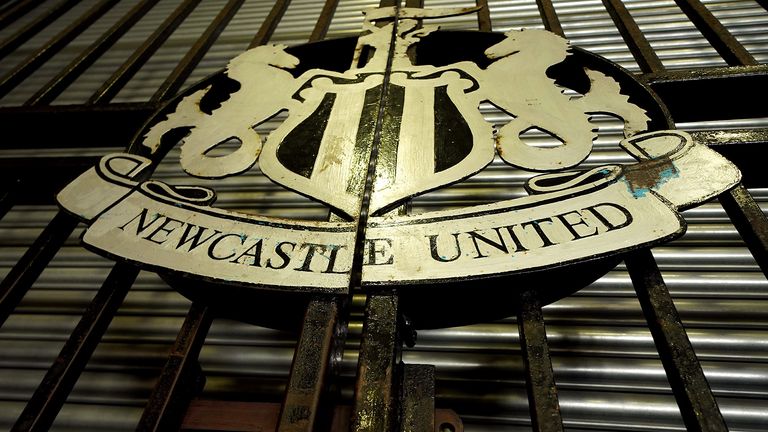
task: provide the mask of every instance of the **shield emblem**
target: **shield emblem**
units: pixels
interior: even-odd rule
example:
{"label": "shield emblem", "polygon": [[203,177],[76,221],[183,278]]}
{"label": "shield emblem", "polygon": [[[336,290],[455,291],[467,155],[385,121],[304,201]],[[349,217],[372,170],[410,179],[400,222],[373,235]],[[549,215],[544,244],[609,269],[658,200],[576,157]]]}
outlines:
{"label": "shield emblem", "polygon": [[[492,161],[494,152],[492,126],[484,121],[471,94],[478,87],[474,79],[459,69],[438,71],[430,66],[415,66],[406,70],[392,71],[386,81],[383,73],[359,73],[355,75],[320,75],[309,78],[294,97],[301,102],[282,125],[269,136],[260,159],[260,167],[265,174],[280,184],[323,202],[353,218],[359,215],[369,166],[373,158],[369,214],[383,213],[405,199],[463,179],[477,172]],[[376,140],[377,155],[370,154]]]}

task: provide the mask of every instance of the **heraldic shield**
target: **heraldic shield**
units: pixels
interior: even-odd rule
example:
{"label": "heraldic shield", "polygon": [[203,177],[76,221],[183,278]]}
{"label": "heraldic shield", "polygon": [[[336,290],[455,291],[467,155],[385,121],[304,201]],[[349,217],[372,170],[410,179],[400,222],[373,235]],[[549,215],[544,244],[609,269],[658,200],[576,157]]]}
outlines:
{"label": "heraldic shield", "polygon": [[[223,71],[191,87],[152,117],[126,153],[109,155],[65,188],[58,196],[61,206],[91,224],[82,240],[93,251],[156,271],[186,296],[238,312],[236,317],[250,321],[291,314],[287,308],[269,306],[317,295],[346,295],[357,290],[398,289],[404,309],[419,327],[446,323],[446,317],[466,322],[467,309],[480,310],[485,318],[507,314],[514,301],[487,302],[488,297],[511,299],[524,287],[540,287],[542,301],[550,301],[586,286],[616,265],[625,252],[674,239],[686,230],[679,210],[697,205],[738,184],[741,174],[731,163],[675,128],[667,111],[653,92],[616,64],[572,46],[565,39],[543,30],[513,30],[504,34],[442,31],[429,20],[474,10],[393,8],[367,10],[362,36],[291,47],[268,45],[254,48],[233,59]],[[331,216],[323,221],[267,217],[213,206],[217,179],[259,171],[278,184],[327,205]],[[408,214],[407,199],[458,182],[483,170],[495,158],[526,174],[524,195],[465,208]],[[604,113],[620,120],[621,137],[610,143],[636,161],[626,165],[606,164],[591,156],[596,133],[591,116]],[[152,178],[153,171],[166,156],[178,154],[178,160],[166,161],[195,179],[198,185],[173,185]],[[494,124],[482,116],[481,107],[493,107],[510,117],[506,124]],[[551,135],[557,145],[535,145],[524,138],[531,129]],[[267,122],[279,124],[267,135],[258,130]],[[487,284],[488,278],[500,278],[501,283]]]}
{"label": "heraldic shield", "polygon": [[380,126],[382,134],[378,144],[375,173],[368,212],[374,214],[414,195],[463,179],[485,167],[494,158],[492,130],[475,107],[463,96],[465,91],[479,88],[474,79],[456,79],[457,71],[441,71],[428,75],[430,67],[413,70],[393,71],[388,80],[386,92],[388,96],[384,105],[379,107],[384,84],[384,74],[360,72],[351,80],[328,76],[312,77],[299,94],[302,100],[301,111],[291,115],[267,140],[260,161],[261,170],[271,178],[302,193],[323,201],[353,217],[359,215],[365,184],[365,172],[371,156],[379,111],[384,111]]}

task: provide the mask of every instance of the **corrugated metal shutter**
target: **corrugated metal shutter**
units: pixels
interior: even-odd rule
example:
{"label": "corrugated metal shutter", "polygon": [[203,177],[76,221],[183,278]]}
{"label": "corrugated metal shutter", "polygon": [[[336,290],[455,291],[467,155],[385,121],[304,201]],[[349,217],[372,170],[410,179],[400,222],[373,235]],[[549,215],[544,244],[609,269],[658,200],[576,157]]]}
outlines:
{"label": "corrugated metal shutter", "polygon": [[[768,283],[719,203],[713,202],[684,213],[690,228],[683,238],[653,251],[726,419],[732,431],[768,431]],[[544,309],[563,417],[568,430],[685,430],[624,265],[619,266],[594,284]],[[151,273],[142,272],[55,422],[54,431],[133,430],[190,303]],[[462,416],[467,431],[526,430],[530,423],[516,320],[510,319],[450,329],[420,331],[417,345],[403,354],[406,362],[436,364],[438,406],[455,410]],[[108,272],[112,263],[78,246],[78,228],[0,330],[0,428],[11,427]],[[215,320],[199,359],[208,379],[203,395],[214,398],[279,401],[290,370],[295,335],[225,320]],[[672,0],[629,0],[624,2],[668,69],[726,65],[721,58]],[[600,0],[553,1],[567,37],[575,44],[602,55],[637,73],[639,68]],[[203,0],[113,101],[140,102],[148,100],[225,2],[221,0]],[[250,209],[260,214],[297,218],[323,218],[325,209],[254,174],[230,182],[218,201],[222,207]],[[162,0],[53,103],[82,104],[181,2],[177,0]],[[495,200],[521,193],[521,179],[500,163],[469,180],[414,201],[415,212]],[[228,60],[245,49],[272,7],[272,2],[247,0],[187,81],[191,84],[224,66]],[[761,64],[768,62],[768,12],[753,0],[706,1],[707,6]],[[7,273],[54,215],[54,207],[17,205],[0,222],[0,272]],[[19,106],[137,2],[126,0],[119,3],[0,102],[7,106]],[[271,42],[295,44],[308,40],[323,3],[315,0],[293,0],[274,34]],[[491,0],[489,4],[494,30],[543,26],[534,0]],[[7,72],[97,2],[83,1],[3,60],[0,75]],[[376,1],[341,0],[328,33],[328,38],[355,35],[362,21],[361,8],[378,5]],[[768,128],[767,118],[677,124],[681,130]],[[608,119],[600,122],[601,134],[594,160],[626,162],[626,157],[608,145],[619,131]],[[97,155],[113,149],[65,149],[59,150],[2,150],[0,158]],[[354,346],[361,327],[353,322],[342,374],[348,378],[345,393],[349,398],[357,359]],[[0,39],[9,37],[56,2],[48,1],[0,31]],[[446,20],[446,28],[477,28],[474,15]],[[426,0],[426,7],[469,6],[475,2]],[[765,212],[768,207],[768,187],[750,190]],[[169,181],[185,182],[179,174],[161,170]],[[502,121],[501,114],[488,109],[485,116]]]}

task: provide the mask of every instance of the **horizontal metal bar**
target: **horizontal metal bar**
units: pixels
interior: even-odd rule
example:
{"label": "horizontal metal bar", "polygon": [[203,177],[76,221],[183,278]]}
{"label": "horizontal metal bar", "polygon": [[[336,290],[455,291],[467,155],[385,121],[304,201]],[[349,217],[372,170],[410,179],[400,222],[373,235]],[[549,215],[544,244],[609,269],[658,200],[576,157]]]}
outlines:
{"label": "horizontal metal bar", "polygon": [[110,48],[160,0],[143,0],[132,8],[125,15],[63,69],[30,98],[26,101],[25,105],[47,104],[55,99],[102,55]]}
{"label": "horizontal metal bar", "polygon": [[757,61],[746,49],[722,24],[707,8],[700,0],[674,0],[677,4],[729,65],[758,65]]}
{"label": "horizontal metal bar", "polygon": [[[12,36],[4,41],[0,44],[0,58],[4,57],[19,47],[47,26],[69,10],[81,0],[64,0],[45,11],[42,15],[26,25]],[[24,1],[17,5],[18,9],[14,8],[0,18],[0,28],[4,27],[12,22],[16,17],[19,12],[25,12],[33,7],[36,1]]]}
{"label": "horizontal metal bar", "polygon": [[229,0],[216,17],[211,22],[204,32],[197,40],[160,87],[155,93],[150,100],[151,103],[161,101],[176,94],[216,40],[227,25],[237,12],[245,0]]}
{"label": "horizontal metal bar", "polygon": [[638,64],[643,72],[660,72],[665,69],[661,61],[658,57],[643,33],[621,0],[602,0],[615,24]]}
{"label": "horizontal metal bar", "polygon": [[82,105],[19,107],[0,108],[0,121],[4,127],[1,145],[3,149],[26,148],[69,148],[108,147],[125,148],[139,129],[158,109],[158,105],[142,103],[113,104],[103,106],[86,106]]}
{"label": "horizontal metal bar", "polygon": [[291,0],[276,0],[270,12],[249,45],[249,49],[265,44],[269,41],[287,9],[290,4]]}
{"label": "horizontal metal bar", "polygon": [[533,431],[546,432],[554,432],[563,431],[563,425],[547,339],[543,315],[540,303],[535,292],[526,290],[521,296],[520,300],[521,304],[518,316],[518,323],[523,360],[526,372],[525,376]]}
{"label": "horizontal metal bar", "polygon": [[104,104],[113,99],[135,74],[179,26],[202,0],[184,0],[144,42],[141,46],[136,49],[129,59],[120,66],[112,75],[88,100],[86,104]]}
{"label": "horizontal metal bar", "polygon": [[77,225],[77,219],[63,212],[58,212],[40,235],[9,272],[0,284],[0,326],[2,326],[35,281]]}
{"label": "horizontal metal bar", "polygon": [[19,417],[11,430],[15,432],[30,431],[48,431],[85,367],[139,272],[138,268],[129,264],[117,263],[85,311],[80,321]]}
{"label": "horizontal metal bar", "polygon": [[696,143],[706,144],[738,166],[742,173],[742,184],[746,187],[753,188],[757,187],[762,188],[768,187],[768,177],[763,174],[764,164],[761,158],[756,158],[755,154],[760,154],[768,145],[768,129],[762,128],[760,129],[734,129],[694,131],[690,132]]}
{"label": "horizontal metal bar", "polygon": [[679,407],[684,423],[689,431],[728,431],[722,415],[681,321],[675,306],[649,249],[641,249],[626,256],[625,260],[648,325],[657,347],[660,357]]}
{"label": "horizontal metal bar", "polygon": [[768,64],[757,66],[740,66],[717,68],[674,71],[642,75],[641,79],[648,83],[664,102],[676,122],[697,121],[768,117],[768,104],[760,104],[744,103],[744,101],[754,99],[756,90],[768,88]]}
{"label": "horizontal metal bar", "polygon": [[212,322],[212,314],[207,307],[193,303],[180,330],[161,374],[136,429],[139,432],[178,430],[181,424],[184,410],[192,397],[192,393],[202,388],[202,384],[199,380],[203,379],[199,368],[198,357]]}
{"label": "horizontal metal bar", "polygon": [[52,38],[44,45],[33,53],[0,80],[0,97],[7,95],[13,88],[25,79],[84,31],[100,17],[120,0],[102,0],[77,19],[58,34]]}
{"label": "horizontal metal bar", "polygon": [[[192,402],[182,425],[182,431],[227,431],[258,432],[275,430],[280,405],[275,403],[198,399]],[[333,421],[329,428],[322,429],[323,431],[334,432],[348,432],[351,407],[344,405],[336,405],[333,415]],[[447,409],[436,410],[434,421],[449,424],[454,427],[453,432],[463,432],[463,425],[454,411]]]}

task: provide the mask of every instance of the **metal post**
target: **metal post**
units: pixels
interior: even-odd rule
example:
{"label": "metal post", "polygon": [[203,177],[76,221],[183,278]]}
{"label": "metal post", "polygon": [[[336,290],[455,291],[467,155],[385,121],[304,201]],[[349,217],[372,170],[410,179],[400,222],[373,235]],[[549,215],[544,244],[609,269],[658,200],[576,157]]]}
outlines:
{"label": "metal post", "polygon": [[394,379],[396,358],[398,353],[397,323],[399,300],[397,294],[370,294],[367,301],[363,333],[358,363],[354,405],[351,432],[379,432],[392,430],[395,425],[395,398]]}
{"label": "metal post", "polygon": [[728,430],[677,311],[650,250],[644,249],[629,253],[624,259],[647,322],[687,429],[693,432],[704,431],[711,432]]}
{"label": "metal post", "polygon": [[288,385],[281,410],[278,431],[283,432],[311,432],[316,426],[320,416],[321,397],[325,390],[331,362],[330,358],[334,340],[334,335],[339,316],[339,306],[334,299],[317,299],[310,302],[307,308],[300,337],[295,352]]}
{"label": "metal post", "polygon": [[197,387],[202,385],[200,381],[203,378],[197,360],[212,321],[212,314],[207,307],[193,303],[178,334],[167,361],[140,420],[136,432],[158,432],[178,429],[185,409]]}
{"label": "metal post", "polygon": [[554,375],[546,337],[546,332],[541,305],[534,291],[525,291],[520,298],[521,304],[518,319],[520,342],[526,373],[526,383],[533,430],[540,432],[563,432],[563,427]]}

